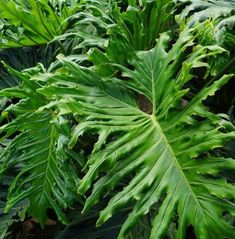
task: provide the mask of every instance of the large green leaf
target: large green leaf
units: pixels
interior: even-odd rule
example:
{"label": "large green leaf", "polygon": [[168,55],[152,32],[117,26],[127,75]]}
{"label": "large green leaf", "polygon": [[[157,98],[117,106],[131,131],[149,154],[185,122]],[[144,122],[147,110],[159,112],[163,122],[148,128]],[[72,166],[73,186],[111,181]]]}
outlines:
{"label": "large green leaf", "polygon": [[[86,202],[84,210],[88,209],[106,195],[110,196],[113,188],[119,187],[120,192],[114,195],[105,209],[101,212],[97,225],[101,225],[122,208],[126,205],[132,205],[133,209],[123,226],[118,238],[123,239],[127,233],[138,221],[143,215],[147,214],[156,203],[161,204],[152,225],[151,239],[161,238],[166,232],[173,217],[177,216],[178,227],[175,238],[184,238],[187,227],[192,225],[198,238],[235,238],[234,227],[227,222],[222,214],[226,213],[234,215],[234,186],[219,175],[224,169],[235,170],[235,163],[233,159],[218,157],[213,150],[222,147],[226,142],[235,137],[234,126],[228,121],[227,116],[217,115],[211,112],[204,106],[203,102],[208,96],[212,96],[220,87],[228,82],[232,75],[225,75],[214,82],[209,83],[204,87],[189,101],[183,101],[184,97],[189,93],[190,89],[185,88],[186,83],[192,80],[191,70],[203,67],[210,68],[206,61],[207,57],[222,53],[223,49],[217,46],[209,47],[198,46],[193,48],[193,52],[188,55],[184,53],[194,45],[191,33],[185,31],[171,48],[170,43],[171,38],[168,33],[161,34],[155,47],[151,50],[138,52],[130,62],[134,70],[118,65],[127,80],[101,78],[90,69],[82,67],[65,58],[60,58],[65,66],[54,74],[49,74],[33,78],[39,82],[46,82],[45,86],[38,91],[52,101],[47,107],[58,107],[61,115],[73,113],[79,123],[75,129],[69,147],[75,147],[78,138],[85,132],[97,133],[99,137],[85,167],[86,173],[78,188],[78,192],[81,196],[93,186],[93,190]],[[147,98],[148,112],[141,110],[136,103],[133,92]],[[120,184],[125,177],[129,181],[126,186],[120,189]]]}
{"label": "large green leaf", "polygon": [[197,22],[203,21],[208,18],[216,19],[219,18],[223,21],[228,21],[224,19],[227,18],[231,18],[232,15],[233,17],[235,6],[235,1],[233,0],[181,0],[176,0],[176,2],[180,3],[183,5],[185,5],[182,12],[180,16],[181,21],[182,20],[187,17],[189,17],[189,24],[191,25]]}
{"label": "large green leaf", "polygon": [[[135,50],[145,50],[153,47],[156,39],[160,33],[170,29],[175,24],[172,24],[171,0],[154,1],[148,0],[150,1],[130,1],[126,11],[121,12],[120,15],[114,15],[115,20],[119,23],[118,25],[119,29]],[[171,24],[171,27],[168,26]]]}
{"label": "large green leaf", "polygon": [[[234,35],[232,29],[234,25],[235,21],[235,17],[234,13],[235,7],[235,1],[233,0],[180,0],[176,0],[177,3],[180,3],[176,10],[183,9],[179,17],[179,21],[183,22],[187,22],[188,26],[192,27],[191,26],[198,22],[202,22],[208,19],[213,19],[215,27],[210,34],[214,36],[218,42],[222,43],[223,41],[227,44],[233,44],[234,40]],[[231,29],[231,32],[226,30]]]}
{"label": "large green leaf", "polygon": [[[72,49],[73,54],[81,50],[84,52],[95,46],[99,48],[89,54],[93,62],[96,62],[97,67],[102,68],[105,72],[105,65],[109,60],[123,64],[127,64],[126,59],[133,49],[138,50],[145,50],[153,47],[159,34],[167,29],[174,28],[172,10],[173,3],[171,0],[157,1],[147,0],[149,1],[128,1],[128,5],[124,0],[120,4],[116,1],[110,1],[104,0],[100,1],[92,0],[88,0],[81,3],[81,7],[82,11],[77,12],[68,18],[68,21],[73,23],[70,29],[66,31],[63,35],[59,36],[54,39],[56,41],[76,43]],[[109,70],[106,74],[112,74],[113,70]]]}
{"label": "large green leaf", "polygon": [[[5,208],[7,221],[3,227],[4,231],[15,209],[24,199],[30,203],[28,212],[43,225],[49,208],[53,208],[61,222],[68,223],[65,210],[75,201],[75,192],[77,188],[79,197],[90,194],[86,201],[84,211],[88,210],[105,197],[108,204],[100,214],[97,225],[103,224],[114,214],[127,206],[131,211],[119,234],[120,239],[142,235],[142,231],[129,234],[130,230],[149,214],[153,217],[151,233],[149,229],[143,238],[160,239],[169,231],[176,232],[171,238],[185,238],[187,228],[193,226],[197,238],[235,238],[234,228],[230,220],[235,213],[233,177],[228,176],[235,170],[235,160],[221,156],[222,147],[229,141],[235,138],[235,128],[227,115],[216,115],[214,111],[205,106],[205,100],[228,82],[232,75],[223,75],[233,62],[229,63],[215,77],[211,78],[212,71],[217,73],[221,69],[218,65],[211,67],[211,59],[215,59],[226,51],[217,45],[207,46],[216,42],[208,38],[212,30],[205,31],[206,41],[198,41],[204,45],[195,46],[190,32],[183,32],[177,42],[174,38],[178,33],[174,32],[159,34],[166,29],[175,29],[176,25],[172,23],[170,0],[158,1],[152,0],[142,1],[132,0],[128,1],[90,0],[79,1],[51,0],[36,1],[0,0],[1,48],[41,45],[55,40],[66,57],[59,56],[59,61],[53,62],[47,70],[40,64],[36,67],[20,73],[8,67],[9,71],[19,82],[18,86],[0,91],[5,109],[0,118],[4,125],[0,127],[1,142],[10,139],[8,144],[1,147],[0,164],[1,187],[4,178],[14,169],[16,176],[10,183],[7,203]],[[233,21],[233,1],[186,1],[181,6],[186,6],[181,15],[180,20],[191,17],[188,26],[192,26],[195,22],[205,20],[214,11],[212,31],[216,25],[219,30]],[[91,139],[87,135],[98,138],[92,152],[85,150],[88,159],[82,173],[84,177],[81,182],[78,178],[81,173],[76,163],[83,164],[76,153],[67,147],[82,151],[81,142]],[[190,87],[195,85],[195,71],[203,82],[195,91]],[[94,236],[102,234],[98,231],[94,231]],[[53,49],[45,47],[45,53]],[[91,50],[94,45],[99,48]],[[160,36],[156,44],[155,39]],[[59,51],[56,49],[53,56]],[[203,31],[204,25],[200,25]]]}
{"label": "large green leaf", "polygon": [[[190,28],[195,25],[197,29],[197,38],[200,44],[218,44],[222,46],[228,50],[228,54],[226,56],[222,56],[210,59],[213,66],[214,74],[216,78],[224,74],[234,73],[234,64],[235,60],[233,52],[235,48],[234,41],[235,37],[234,32],[235,14],[235,1],[233,0],[175,0],[179,4],[175,6],[175,10],[179,15],[178,20],[181,24],[181,27],[185,28],[185,23],[188,28]],[[229,107],[231,106],[231,102],[233,99],[234,83],[230,82],[227,86],[222,89],[217,95],[217,99],[216,97],[209,105],[221,112],[227,112]],[[216,102],[216,108],[214,105]]]}
{"label": "large green leaf", "polygon": [[111,14],[110,14],[115,24],[109,26],[108,30],[109,40],[106,47],[104,47],[104,52],[99,49],[94,49],[89,52],[89,58],[96,66],[98,72],[103,75],[111,75],[116,72],[116,68],[107,68],[107,63],[113,62],[128,66],[127,58],[131,57],[133,50],[146,50],[152,48],[155,44],[156,39],[162,31],[173,29],[175,25],[173,23],[172,4],[172,0],[156,1],[128,1],[129,5],[125,10],[115,7]]}
{"label": "large green leaf", "polygon": [[0,95],[9,98],[13,97],[18,100],[5,109],[2,115],[6,117],[9,123],[4,124],[0,127],[1,137],[1,142],[10,137],[11,141],[7,146],[2,148],[0,158],[0,177],[4,179],[4,176],[9,175],[9,171],[15,169],[16,171],[14,179],[10,183],[5,212],[9,212],[16,205],[26,199],[30,204],[28,210],[29,214],[38,219],[42,226],[47,218],[47,211],[50,207],[56,212],[58,219],[64,223],[68,222],[65,215],[64,210],[71,205],[72,202],[76,201],[75,194],[76,183],[78,182],[78,174],[75,173],[77,165],[66,146],[69,139],[70,129],[68,120],[58,116],[55,112],[46,110],[44,113],[36,110],[46,103],[45,98],[36,92],[39,85],[34,82],[30,82],[31,74],[38,74],[38,68],[27,69],[24,73],[20,73],[9,67],[9,71],[20,80],[19,86],[6,89],[0,91]]}
{"label": "large green leaf", "polygon": [[19,117],[8,125],[3,126],[4,130],[10,134],[16,131],[21,131],[22,133],[16,136],[4,151],[1,156],[1,174],[2,174],[11,167],[23,164],[23,168],[14,179],[9,189],[8,199],[6,207],[6,213],[15,205],[25,199],[28,199],[30,203],[29,212],[32,216],[37,217],[42,225],[45,221],[47,217],[46,212],[48,208],[53,208],[57,214],[58,218],[66,224],[67,221],[61,208],[67,208],[74,199],[74,187],[75,187],[72,175],[72,168],[70,168],[69,163],[65,164],[66,154],[63,148],[64,141],[66,140],[65,136],[59,133],[60,128],[63,127],[63,119],[53,119],[49,114],[29,114]]}
{"label": "large green leaf", "polygon": [[58,1],[42,0],[38,1],[32,0],[23,1],[11,0],[0,0],[0,27],[1,31],[0,38],[0,47],[2,48],[17,47],[39,45],[44,44],[49,42],[56,36],[60,35],[65,31],[67,24],[65,21],[66,18],[73,14],[76,8],[76,4],[72,1]]}

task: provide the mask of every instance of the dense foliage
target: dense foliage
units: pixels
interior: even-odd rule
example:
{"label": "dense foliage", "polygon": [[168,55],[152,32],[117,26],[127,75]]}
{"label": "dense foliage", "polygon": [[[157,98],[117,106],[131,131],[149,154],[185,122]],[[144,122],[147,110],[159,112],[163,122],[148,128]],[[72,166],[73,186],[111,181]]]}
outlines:
{"label": "dense foliage", "polygon": [[0,103],[1,109],[0,146],[0,238],[16,238],[18,225],[31,218],[44,227],[52,216],[57,224],[55,238],[109,238],[127,239],[190,238],[194,235],[199,239],[224,238],[235,238],[235,179],[233,174],[235,169],[234,78],[235,49],[234,44],[235,1],[221,0],[118,0],[58,0],[0,0],[0,57],[2,61],[0,68]]}

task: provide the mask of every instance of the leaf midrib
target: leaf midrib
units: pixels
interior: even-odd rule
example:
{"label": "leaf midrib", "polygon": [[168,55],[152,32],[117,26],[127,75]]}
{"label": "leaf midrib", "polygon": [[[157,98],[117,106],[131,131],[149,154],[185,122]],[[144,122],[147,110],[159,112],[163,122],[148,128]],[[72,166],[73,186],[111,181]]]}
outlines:
{"label": "leaf midrib", "polygon": [[[54,141],[54,137],[53,137],[55,129],[55,126],[53,125],[51,126],[50,139],[48,148],[48,150],[49,148],[47,157],[45,161],[47,162],[46,171],[45,169],[44,179],[42,185],[42,192],[40,197],[39,202],[41,201],[42,197],[43,194],[47,194],[45,188],[46,181],[48,177],[49,176],[47,176],[50,165],[50,160],[53,160],[52,153],[52,146]],[[48,199],[46,195],[47,201]]]}
{"label": "leaf midrib", "polygon": [[162,140],[165,142],[166,146],[170,152],[172,156],[173,160],[174,163],[176,167],[180,173],[181,177],[185,183],[184,183],[188,188],[192,195],[194,200],[200,209],[204,216],[204,212],[203,208],[200,203],[196,195],[191,187],[190,183],[189,183],[187,178],[184,173],[179,163],[171,146],[169,143],[167,138],[163,132],[163,131],[160,125],[157,120],[155,115],[152,114],[151,117],[151,119],[158,132],[162,135]]}

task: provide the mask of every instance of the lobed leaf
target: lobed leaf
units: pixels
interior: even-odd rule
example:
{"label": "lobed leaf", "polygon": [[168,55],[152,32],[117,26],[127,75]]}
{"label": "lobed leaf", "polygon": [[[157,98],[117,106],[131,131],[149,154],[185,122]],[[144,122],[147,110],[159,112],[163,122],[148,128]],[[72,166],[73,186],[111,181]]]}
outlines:
{"label": "lobed leaf", "polygon": [[[133,69],[118,66],[129,80],[125,81],[115,78],[107,80],[100,77],[91,70],[80,66],[65,58],[60,58],[64,65],[64,70],[67,74],[57,74],[52,77],[48,76],[48,83],[53,79],[53,84],[49,83],[38,91],[51,100],[55,100],[54,108],[57,104],[62,114],[72,113],[78,116],[79,123],[75,129],[69,146],[74,147],[78,138],[86,132],[93,132],[99,134],[99,138],[87,162],[85,169],[86,173],[78,188],[78,193],[82,195],[92,187],[92,192],[86,201],[84,211],[86,211],[109,192],[116,188],[122,180],[128,177],[130,181],[126,186],[113,196],[105,209],[101,212],[97,225],[101,225],[122,208],[130,204],[134,207],[122,227],[118,238],[122,239],[133,226],[138,222],[140,218],[147,214],[156,203],[161,204],[152,224],[151,239],[161,238],[165,234],[175,214],[179,217],[176,238],[184,238],[187,227],[192,225],[198,238],[229,237],[234,238],[234,228],[222,217],[224,212],[234,215],[234,186],[225,180],[219,178],[219,172],[234,168],[234,160],[218,158],[214,155],[207,155],[204,162],[210,162],[210,170],[206,173],[200,155],[222,147],[226,142],[235,137],[234,126],[223,117],[210,112],[203,104],[205,99],[213,94],[233,76],[226,75],[202,88],[184,107],[181,102],[190,89],[185,89],[185,84],[192,80],[191,69],[204,66],[209,67],[205,62],[206,58],[212,55],[221,54],[224,50],[218,46],[208,47],[196,46],[189,56],[184,54],[187,48],[193,45],[193,39],[191,33],[186,31],[182,33],[176,43],[171,48],[169,34],[163,33],[158,40],[155,47],[147,51],[137,52],[131,61]],[[143,111],[136,105],[131,90],[147,97],[151,103],[153,109],[151,115]],[[218,178],[211,180],[209,175],[213,172]],[[116,135],[114,139],[108,140],[110,135]],[[40,76],[33,79],[40,82]]]}

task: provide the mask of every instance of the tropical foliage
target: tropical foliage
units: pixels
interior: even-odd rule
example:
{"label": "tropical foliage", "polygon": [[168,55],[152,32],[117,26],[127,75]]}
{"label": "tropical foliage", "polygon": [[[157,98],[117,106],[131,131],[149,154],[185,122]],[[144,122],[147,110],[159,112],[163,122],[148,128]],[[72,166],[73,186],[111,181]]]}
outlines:
{"label": "tropical foliage", "polygon": [[1,123],[0,130],[0,180],[1,184],[0,203],[0,238],[11,238],[11,232],[16,233],[15,226],[31,218],[44,227],[51,216],[57,223],[55,238],[116,238],[120,239],[137,238],[147,239],[196,237],[202,239],[235,238],[235,177],[234,144],[235,136],[234,113],[234,41],[233,25],[235,1],[184,0],[180,1],[166,0],[125,1],[91,0],[76,1],[30,0],[0,0],[0,57],[2,61],[0,68]]}

